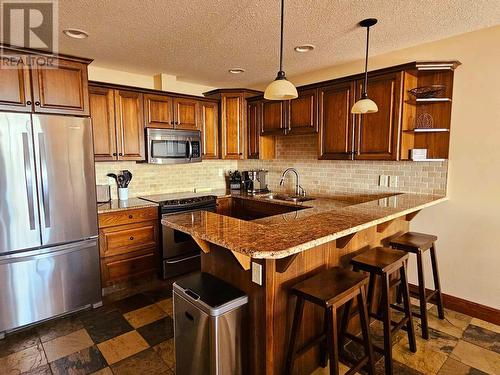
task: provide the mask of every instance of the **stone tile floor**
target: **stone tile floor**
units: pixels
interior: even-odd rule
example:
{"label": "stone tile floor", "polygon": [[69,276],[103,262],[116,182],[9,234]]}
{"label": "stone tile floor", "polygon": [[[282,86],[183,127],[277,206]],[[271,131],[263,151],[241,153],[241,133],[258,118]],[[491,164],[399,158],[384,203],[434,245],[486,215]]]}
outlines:
{"label": "stone tile floor", "polygon": [[[105,299],[104,306],[98,309],[83,311],[18,332],[7,335],[5,340],[0,341],[0,374],[22,374],[39,375],[62,374],[98,374],[102,375],[141,374],[175,374],[175,362],[173,338],[171,283],[154,281],[152,290],[143,287],[115,293]],[[396,335],[393,351],[395,363],[395,374],[424,374],[457,375],[500,374],[500,327],[453,311],[446,311],[446,321],[438,320],[436,308],[429,304],[430,310],[431,339],[427,341],[420,338],[420,326],[415,319],[418,352],[414,354],[409,351],[405,331]],[[376,321],[372,326],[372,333],[376,342],[381,342],[382,336],[381,327]],[[347,347],[347,352],[355,357],[363,350],[351,342]],[[376,364],[377,373],[383,374],[384,366],[382,358]],[[328,373],[323,369],[318,369],[315,374]],[[348,368],[343,365],[342,374]]]}

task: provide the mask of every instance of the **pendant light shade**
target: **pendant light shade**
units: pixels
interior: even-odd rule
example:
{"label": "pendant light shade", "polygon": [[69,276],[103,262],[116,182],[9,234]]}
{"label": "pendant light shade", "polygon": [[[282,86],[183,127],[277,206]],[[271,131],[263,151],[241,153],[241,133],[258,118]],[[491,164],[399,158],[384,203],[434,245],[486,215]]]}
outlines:
{"label": "pendant light shade", "polygon": [[264,93],[264,98],[268,100],[288,100],[293,99],[298,97],[298,92],[294,85],[289,81],[286,78],[285,72],[283,70],[283,45],[284,23],[284,0],[281,0],[281,28],[280,51],[280,67],[279,71],[275,80],[268,85]]}
{"label": "pendant light shade", "polygon": [[366,19],[360,22],[359,25],[366,28],[367,30],[366,55],[365,58],[365,76],[363,86],[363,92],[360,99],[355,103],[351,109],[351,113],[356,114],[362,114],[373,113],[378,112],[378,107],[376,103],[372,100],[368,98],[367,90],[368,76],[368,60],[369,38],[369,29],[377,23],[377,19],[372,18]]}

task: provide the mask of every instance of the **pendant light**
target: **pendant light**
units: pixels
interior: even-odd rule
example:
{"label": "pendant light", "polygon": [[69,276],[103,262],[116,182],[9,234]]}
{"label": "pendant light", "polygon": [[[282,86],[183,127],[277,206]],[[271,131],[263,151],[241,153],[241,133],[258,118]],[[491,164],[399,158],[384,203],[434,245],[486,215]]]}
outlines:
{"label": "pendant light", "polygon": [[362,114],[378,112],[378,107],[376,103],[372,100],[368,98],[367,92],[368,74],[368,59],[369,37],[369,29],[377,23],[377,19],[371,18],[363,20],[358,24],[362,27],[365,27],[367,30],[366,53],[365,62],[365,74],[363,86],[363,91],[361,97],[353,106],[350,113],[357,114]]}
{"label": "pendant light", "polygon": [[295,87],[291,82],[286,79],[285,73],[283,70],[283,45],[284,23],[284,0],[281,0],[281,29],[280,52],[280,66],[279,71],[275,80],[268,85],[266,89],[264,94],[264,98],[270,100],[288,100],[293,99],[298,97],[297,89]]}

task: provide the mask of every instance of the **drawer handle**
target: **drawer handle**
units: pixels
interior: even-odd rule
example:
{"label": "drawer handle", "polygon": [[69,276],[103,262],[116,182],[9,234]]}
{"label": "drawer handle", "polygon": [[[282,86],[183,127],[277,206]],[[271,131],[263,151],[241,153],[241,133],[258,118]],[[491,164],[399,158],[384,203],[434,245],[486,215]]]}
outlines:
{"label": "drawer handle", "polygon": [[132,236],[131,235],[130,240],[134,240],[134,237]]}
{"label": "drawer handle", "polygon": [[131,219],[133,218],[133,215],[130,215],[128,216],[130,220]]}
{"label": "drawer handle", "polygon": [[194,317],[188,312],[186,310],[185,314],[186,318],[190,320],[190,321],[194,321]]}

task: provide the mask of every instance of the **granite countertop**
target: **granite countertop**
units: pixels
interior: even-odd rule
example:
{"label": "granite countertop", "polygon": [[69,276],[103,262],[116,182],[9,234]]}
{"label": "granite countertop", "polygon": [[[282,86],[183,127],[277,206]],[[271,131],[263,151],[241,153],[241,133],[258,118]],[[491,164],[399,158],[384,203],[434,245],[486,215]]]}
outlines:
{"label": "granite countertop", "polygon": [[[299,204],[274,201],[274,203],[304,207],[304,209],[251,221],[247,221],[206,211],[170,215],[162,220],[162,224],[233,251],[255,258],[283,258],[333,240],[434,205],[447,200],[443,196],[389,193],[389,194],[338,195],[330,197],[321,197]],[[203,193],[206,195],[229,196],[241,199],[261,200],[272,203],[273,201],[261,196],[252,196],[242,193],[226,193],[221,192]]]}
{"label": "granite countertop", "polygon": [[131,198],[125,201],[114,199],[109,202],[105,203],[97,203],[97,210],[99,215],[103,213],[120,211],[125,210],[142,208],[151,207],[158,207],[157,203],[150,202],[139,198]]}

